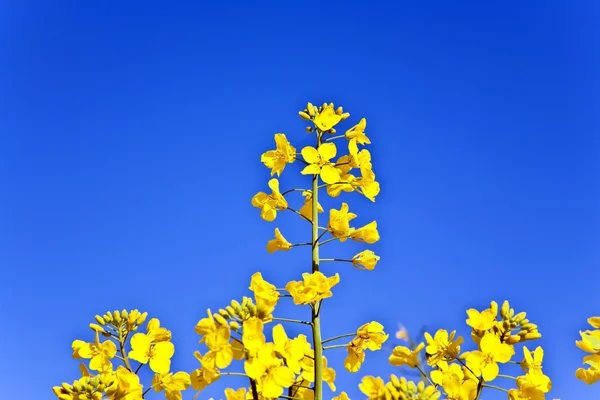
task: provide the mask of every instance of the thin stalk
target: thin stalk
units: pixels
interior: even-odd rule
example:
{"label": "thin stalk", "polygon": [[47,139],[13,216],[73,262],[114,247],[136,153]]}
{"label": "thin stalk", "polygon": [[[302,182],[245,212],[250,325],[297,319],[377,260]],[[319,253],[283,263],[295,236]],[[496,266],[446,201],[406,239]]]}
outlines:
{"label": "thin stalk", "polygon": [[[320,320],[319,314],[315,307],[312,308],[312,327],[314,355],[314,400],[323,400],[322,379],[322,370],[323,366],[322,361],[322,347]],[[312,235],[312,273],[319,271],[319,246],[318,242],[319,238],[318,211],[318,205],[319,175],[314,174],[312,184]],[[317,130],[317,150],[321,144],[322,133]]]}
{"label": "thin stalk", "polygon": [[350,344],[341,344],[339,345],[335,345],[327,346],[323,347],[323,350],[326,350],[338,348],[345,348]]}
{"label": "thin stalk", "polygon": [[126,354],[125,355],[125,350],[124,345],[127,339],[128,333],[129,333],[128,331],[120,341],[119,339],[119,346],[121,355],[123,359],[123,361],[127,369],[131,372],[133,372],[133,371],[130,364]]}
{"label": "thin stalk", "polygon": [[504,378],[511,379],[516,381],[517,379],[517,378],[512,376],[500,374],[498,374],[497,377],[502,378]]}
{"label": "thin stalk", "polygon": [[320,262],[352,262],[352,260],[340,259],[333,258],[331,259],[320,259]]}
{"label": "thin stalk", "polygon": [[497,386],[485,384],[484,383],[483,387],[488,388],[494,389],[508,393],[510,392],[506,389]]}
{"label": "thin stalk", "polygon": [[221,372],[220,375],[223,376],[233,376],[244,377],[248,378],[248,376],[247,375],[243,373],[233,372]]}
{"label": "thin stalk", "polygon": [[[348,333],[350,334],[346,334],[338,336],[333,337],[322,341],[322,344],[328,343],[328,342],[348,337],[352,337],[356,336],[356,333]],[[322,259],[321,261],[323,261]]]}
{"label": "thin stalk", "polygon": [[341,138],[345,138],[345,135],[339,135],[331,137],[330,137],[326,139],[325,138],[325,142],[327,142],[337,139]]}
{"label": "thin stalk", "polygon": [[423,370],[418,364],[416,367],[424,379],[425,377],[429,383],[429,384],[433,386],[434,384],[430,379],[429,377]]}
{"label": "thin stalk", "polygon": [[310,325],[312,325],[312,323],[311,322],[293,319],[292,319],[273,317],[272,320],[277,321],[287,322],[294,323]]}

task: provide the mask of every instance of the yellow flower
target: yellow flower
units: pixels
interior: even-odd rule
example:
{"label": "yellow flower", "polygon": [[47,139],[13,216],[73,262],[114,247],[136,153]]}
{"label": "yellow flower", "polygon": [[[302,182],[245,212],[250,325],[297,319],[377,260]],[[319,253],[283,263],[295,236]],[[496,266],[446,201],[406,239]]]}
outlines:
{"label": "yellow flower", "polygon": [[335,381],[336,377],[336,371],[332,368],[328,367],[328,363],[327,359],[323,355],[322,360],[322,378],[328,385],[331,391],[334,392],[336,391]]}
{"label": "yellow flower", "polygon": [[[306,190],[302,192],[302,194],[305,198],[304,204],[300,209],[299,211],[302,216],[307,219],[307,220],[312,222],[312,191],[308,190]],[[324,212],[324,210],[320,204],[318,202],[317,206],[318,210],[318,214]]]}
{"label": "yellow flower", "polygon": [[306,175],[310,174],[319,175],[323,181],[328,184],[332,184],[338,182],[340,178],[340,174],[333,163],[329,160],[337,154],[337,149],[334,143],[323,143],[316,149],[310,146],[304,147],[301,152],[304,159],[308,164],[301,172],[301,174]]}
{"label": "yellow flower", "polygon": [[344,361],[344,365],[345,369],[349,372],[356,372],[360,370],[361,366],[364,361],[365,357],[364,349],[361,345],[356,345],[351,342],[346,348],[348,354]]}
{"label": "yellow flower", "polygon": [[182,396],[181,391],[185,390],[190,386],[191,382],[189,374],[185,372],[178,372],[174,374],[172,373],[155,374],[152,383],[153,388],[156,392],[165,391],[165,396],[167,400],[182,400]]}
{"label": "yellow flower", "polygon": [[243,322],[243,340],[244,346],[251,354],[255,354],[261,348],[265,345],[265,337],[263,331],[263,322],[257,317],[252,317]]}
{"label": "yellow flower", "polygon": [[280,192],[279,189],[279,182],[275,177],[268,182],[268,187],[272,190],[272,194],[269,195],[263,192],[257,193],[252,199],[252,205],[257,208],[261,208],[261,218],[271,223],[276,217],[277,211],[287,210],[288,202]]}
{"label": "yellow flower", "polygon": [[244,366],[246,374],[251,378],[256,380],[261,389],[262,396],[266,398],[279,398],[283,393],[283,388],[288,388],[295,382],[295,375],[288,367],[283,365],[283,361],[275,356],[274,347],[273,343],[267,343],[258,350],[258,354],[245,362]]}
{"label": "yellow flower", "polygon": [[200,353],[197,351],[193,355],[199,360],[201,364],[201,368],[194,370],[190,375],[190,379],[192,388],[200,393],[205,387],[214,382],[220,378],[220,370],[212,368],[208,368],[205,364],[204,359]]}
{"label": "yellow flower", "polygon": [[496,316],[497,314],[492,311],[494,310],[488,309],[484,310],[481,312],[475,309],[470,309],[466,311],[469,318],[466,321],[467,325],[471,327],[473,330],[480,331],[485,331],[491,329],[495,325],[496,321]]}
{"label": "yellow flower", "polygon": [[219,328],[215,321],[213,317],[210,309],[207,309],[207,314],[208,314],[207,318],[204,318],[199,321],[195,327],[195,332],[202,337],[198,343],[203,343],[206,339],[207,335],[214,333]]}
{"label": "yellow flower", "polygon": [[490,381],[496,378],[499,372],[499,368],[497,363],[505,363],[509,361],[514,353],[513,347],[505,343],[501,343],[500,339],[495,335],[491,333],[486,333],[481,340],[480,345],[480,350],[471,352],[467,354],[466,362],[468,367],[479,376],[481,374],[485,381]]}
{"label": "yellow flower", "polygon": [[331,277],[326,277],[321,271],[317,271],[311,274],[309,273],[302,273],[303,281],[291,281],[286,285],[286,289],[293,298],[294,304],[314,304],[321,300],[332,296],[331,288],[340,282],[339,273]]}
{"label": "yellow flower", "polygon": [[412,368],[416,368],[419,364],[419,354],[421,350],[426,346],[422,341],[415,349],[411,351],[410,349],[404,346],[399,346],[395,347],[389,359],[390,364],[397,366],[401,366],[406,365]]}
{"label": "yellow flower", "polygon": [[144,364],[149,362],[150,368],[153,372],[160,373],[165,373],[169,372],[171,360],[170,360],[174,353],[174,345],[170,342],[160,342],[153,344],[148,335],[141,333],[136,333],[131,339],[131,350],[127,356],[132,359]]}
{"label": "yellow flower", "polygon": [[331,209],[328,227],[329,232],[335,237],[339,238],[341,242],[344,242],[347,238],[355,229],[350,227],[349,221],[357,217],[357,215],[349,212],[348,204],[344,202],[341,206],[340,210]]}
{"label": "yellow flower", "polygon": [[526,388],[522,389],[510,389],[508,393],[509,400],[545,400],[546,398],[544,392],[534,388]]}
{"label": "yellow flower", "polygon": [[355,187],[357,191],[373,202],[375,201],[375,197],[380,193],[380,186],[379,182],[375,181],[375,175],[372,170],[368,170],[361,168],[362,176],[358,179],[357,179],[352,183]]}
{"label": "yellow flower", "polygon": [[472,400],[476,399],[477,393],[477,382],[473,380],[464,380],[456,375],[452,375],[444,378],[442,386],[447,396],[447,400]]}
{"label": "yellow flower", "polygon": [[584,382],[589,385],[600,381],[600,356],[596,355],[586,357],[585,364],[589,365],[588,369],[581,368],[577,369],[576,373],[576,377]]}
{"label": "yellow flower", "polygon": [[596,316],[598,317],[592,317],[587,320],[588,322],[593,328],[600,329],[600,316]]}
{"label": "yellow flower", "polygon": [[249,289],[253,292],[257,307],[265,310],[269,314],[271,314],[275,307],[280,297],[279,293],[274,285],[264,280],[261,273],[257,272],[251,276],[251,283]]}
{"label": "yellow flower", "polygon": [[351,400],[345,392],[341,392],[338,396],[332,398],[332,400]]}
{"label": "yellow flower", "polygon": [[375,255],[373,251],[369,250],[365,250],[355,255],[352,259],[352,264],[358,269],[365,270],[373,270],[380,259],[380,256]]}
{"label": "yellow flower", "polygon": [[156,318],[152,318],[148,323],[146,328],[147,334],[151,341],[155,343],[165,341],[170,341],[172,335],[170,331],[163,327],[160,327],[160,321]]}
{"label": "yellow flower", "polygon": [[271,150],[266,152],[261,155],[261,161],[266,166],[271,169],[271,177],[276,173],[279,177],[287,164],[294,162],[296,155],[296,150],[288,141],[284,134],[275,134],[276,150]]}
{"label": "yellow flower", "polygon": [[600,354],[600,330],[588,331],[580,332],[582,340],[576,342],[576,346],[582,350],[586,352],[596,354]]}
{"label": "yellow flower", "polygon": [[115,343],[109,340],[100,343],[99,338],[99,334],[96,330],[95,343],[87,343],[79,340],[75,340],[72,345],[73,353],[73,358],[82,359],[80,358],[90,359],[89,368],[96,371],[103,372],[111,372],[113,367],[110,360],[115,356],[117,351]]}
{"label": "yellow flower", "polygon": [[110,400],[140,400],[144,398],[142,396],[143,388],[139,381],[139,377],[134,373],[121,366],[118,367],[115,373],[116,382],[116,386],[112,386],[106,389],[106,394]]}
{"label": "yellow flower", "polygon": [[275,351],[281,355],[285,360],[287,365],[295,374],[299,374],[301,369],[300,361],[304,358],[307,347],[310,347],[305,335],[300,335],[292,340],[289,339],[282,324],[278,324],[273,329],[273,340]]}
{"label": "yellow flower", "polygon": [[333,103],[328,104],[324,104],[322,109],[315,117],[313,121],[316,127],[323,132],[330,130],[332,128],[342,120],[342,115],[336,113]]}
{"label": "yellow flower", "polygon": [[424,335],[427,342],[426,352],[428,356],[428,364],[432,366],[436,365],[441,361],[450,361],[456,358],[460,351],[460,345],[463,341],[463,337],[459,337],[454,341],[456,331],[452,331],[450,335],[445,329],[441,329],[436,332],[435,337],[433,337],[428,333],[426,331]]}
{"label": "yellow flower", "polygon": [[540,369],[534,369],[527,371],[525,376],[518,377],[517,381],[517,385],[521,390],[526,389],[535,389],[540,391],[546,393],[550,391],[552,387],[552,383],[548,376],[544,375]]}
{"label": "yellow flower", "polygon": [[353,127],[346,131],[345,135],[346,139],[350,140],[354,139],[360,144],[371,144],[370,140],[364,133],[366,126],[366,119],[362,118],[357,125],[353,126]]}
{"label": "yellow flower", "polygon": [[226,400],[245,400],[246,396],[246,389],[244,388],[240,388],[236,390],[230,388],[226,388],[225,391]]}
{"label": "yellow flower", "polygon": [[377,230],[377,225],[376,221],[374,221],[360,228],[353,231],[349,236],[354,240],[360,242],[365,242],[369,244],[372,244],[376,242],[380,239],[379,234]]}
{"label": "yellow flower", "polygon": [[383,379],[379,377],[376,378],[372,376],[364,376],[359,386],[361,392],[368,396],[369,400],[381,399],[385,398],[385,385]]}
{"label": "yellow flower", "polygon": [[267,243],[267,250],[269,253],[273,253],[278,250],[282,251],[286,251],[291,250],[292,244],[286,240],[280,232],[278,228],[275,228],[275,239],[271,240]]}
{"label": "yellow flower", "polygon": [[360,183],[354,175],[350,174],[345,174],[341,173],[339,181],[336,183],[327,185],[327,193],[332,197],[338,197],[342,192],[353,192],[356,187],[360,186]]}
{"label": "yellow flower", "polygon": [[537,371],[541,372],[542,368],[542,364],[544,353],[542,347],[538,346],[532,354],[525,345],[523,348],[524,355],[524,359],[521,363],[521,368],[526,372],[529,370],[533,371]]}
{"label": "yellow flower", "polygon": [[206,345],[209,351],[204,357],[203,359],[206,365],[210,368],[216,368],[221,369],[225,368],[231,364],[234,354],[232,345],[229,342],[231,333],[229,326],[220,326],[214,331],[206,336]]}
{"label": "yellow flower", "polygon": [[352,340],[352,344],[359,347],[373,351],[381,349],[383,343],[388,339],[389,335],[385,333],[383,325],[373,320],[372,322],[365,324],[358,328],[356,335],[356,337]]}

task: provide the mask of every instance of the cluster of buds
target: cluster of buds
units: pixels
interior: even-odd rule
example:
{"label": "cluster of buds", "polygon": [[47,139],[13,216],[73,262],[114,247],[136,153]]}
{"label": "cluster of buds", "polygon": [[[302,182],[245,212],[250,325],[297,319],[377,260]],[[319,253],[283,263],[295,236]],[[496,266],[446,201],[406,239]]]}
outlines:
{"label": "cluster of buds", "polygon": [[399,378],[392,374],[390,377],[390,381],[385,386],[385,399],[400,400],[438,400],[442,394],[433,386],[426,386],[424,381],[420,381],[417,385],[412,381],[407,381],[407,379],[403,377]]}
{"label": "cluster of buds", "polygon": [[103,393],[109,394],[117,391],[118,386],[118,382],[114,374],[100,374],[102,375],[92,376],[88,375],[74,381],[72,385],[64,383],[60,386],[54,387],[53,390],[54,394],[61,400],[101,400],[103,397]]}
{"label": "cluster of buds", "polygon": [[101,316],[96,314],[95,319],[98,324],[93,323],[89,325],[90,328],[106,337],[111,337],[111,332],[106,330],[105,327],[113,328],[113,330],[120,334],[125,331],[130,332],[136,331],[145,321],[148,314],[147,312],[141,313],[136,309],[128,312],[128,311],[124,309],[120,311],[116,310],[107,312]]}
{"label": "cluster of buds", "polygon": [[241,303],[235,300],[232,300],[229,306],[224,309],[219,309],[218,313],[214,313],[213,316],[214,320],[220,325],[229,325],[234,331],[238,331],[241,327],[241,323],[253,317],[257,317],[264,322],[269,322],[272,320],[271,309],[262,306],[254,304],[253,300],[249,297],[244,296]]}
{"label": "cluster of buds", "polygon": [[[328,128],[326,129],[321,129],[323,133],[335,134],[336,130],[328,124],[323,125],[319,123],[319,118],[335,119],[336,121],[333,125],[350,117],[349,113],[344,113],[341,106],[335,109],[333,102],[329,104],[325,103],[320,107],[317,107],[309,102],[305,110],[299,112],[300,117],[305,120],[313,122],[318,128]],[[305,128],[308,133],[311,133],[315,130],[313,126],[309,126]]]}
{"label": "cluster of buds", "polygon": [[513,344],[520,343],[526,341],[540,339],[541,335],[538,330],[536,324],[530,323],[526,316],[525,312],[515,313],[515,309],[511,308],[508,301],[504,301],[500,310],[500,316],[502,320],[498,321],[493,330],[501,339],[504,343]]}

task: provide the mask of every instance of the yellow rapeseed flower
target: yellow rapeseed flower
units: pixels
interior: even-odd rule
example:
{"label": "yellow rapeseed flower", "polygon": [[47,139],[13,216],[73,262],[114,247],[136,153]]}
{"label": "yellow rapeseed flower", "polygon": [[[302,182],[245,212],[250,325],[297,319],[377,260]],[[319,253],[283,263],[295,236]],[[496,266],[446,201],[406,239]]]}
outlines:
{"label": "yellow rapeseed flower", "polygon": [[514,354],[514,350],[512,346],[501,342],[497,336],[491,333],[486,333],[480,341],[480,350],[471,352],[466,355],[466,359],[467,365],[472,371],[478,375],[482,375],[485,381],[490,381],[496,378],[499,372],[499,368],[498,363],[505,363],[509,361]]}
{"label": "yellow rapeseed flower", "polygon": [[273,253],[278,250],[283,251],[287,251],[292,248],[292,244],[285,239],[281,233],[278,228],[275,228],[275,239],[268,241],[267,246],[267,250],[269,253]]}
{"label": "yellow rapeseed flower", "polygon": [[283,361],[275,356],[274,345],[271,343],[267,343],[258,350],[257,356],[252,358],[245,362],[244,367],[246,374],[252,379],[256,380],[259,387],[260,387],[262,396],[266,398],[277,398],[283,395],[283,388],[289,388],[295,381],[295,376],[289,367],[283,365]]}
{"label": "yellow rapeseed flower", "polygon": [[259,192],[252,198],[251,202],[254,207],[261,209],[261,218],[271,223],[276,217],[278,211],[286,210],[288,206],[288,202],[280,192],[279,187],[279,182],[275,177],[268,182],[268,186],[273,191],[270,195],[263,192]]}
{"label": "yellow rapeseed flower", "polygon": [[276,173],[279,177],[287,164],[294,162],[296,155],[296,150],[288,141],[284,134],[275,134],[276,149],[267,151],[261,155],[261,161],[266,166],[271,169],[271,177]]}
{"label": "yellow rapeseed flower", "polygon": [[380,259],[380,256],[377,256],[373,251],[369,250],[365,250],[355,255],[352,259],[352,263],[357,269],[366,270],[373,270]]}
{"label": "yellow rapeseed flower", "polygon": [[150,369],[156,373],[165,373],[169,372],[171,361],[170,360],[174,353],[174,345],[170,342],[159,342],[154,344],[147,334],[137,333],[131,339],[131,350],[128,355],[128,357],[143,364],[149,363]]}
{"label": "yellow rapeseed flower", "polygon": [[73,358],[82,359],[80,358],[90,359],[89,368],[96,371],[103,372],[111,372],[113,367],[110,360],[115,356],[117,351],[115,343],[109,340],[102,342],[99,341],[99,334],[96,330],[95,340],[94,343],[87,343],[80,340],[75,340],[72,345],[73,353]]}
{"label": "yellow rapeseed flower", "polygon": [[165,396],[167,400],[182,400],[182,396],[181,392],[187,389],[191,385],[190,374],[181,371],[174,374],[172,373],[155,374],[152,383],[153,388],[156,392],[165,391]]}
{"label": "yellow rapeseed flower", "polygon": [[271,314],[275,307],[280,297],[279,293],[274,285],[264,280],[261,273],[259,272],[252,275],[249,289],[253,292],[257,307],[262,309]]}
{"label": "yellow rapeseed flower", "polygon": [[340,279],[337,273],[333,276],[327,278],[321,271],[317,271],[311,274],[309,273],[302,273],[303,281],[291,281],[285,287],[292,297],[295,304],[314,304],[321,300],[332,296],[331,288],[339,283]]}
{"label": "yellow rapeseed flower", "polygon": [[393,350],[392,355],[388,358],[391,365],[397,366],[401,366],[406,365],[412,368],[416,368],[419,364],[419,360],[418,356],[425,346],[425,345],[422,341],[414,350],[410,350],[408,347],[402,346],[396,346]]}
{"label": "yellow rapeseed flower", "polygon": [[236,390],[230,388],[226,388],[225,391],[226,400],[245,400],[246,398],[246,388],[240,388]]}
{"label": "yellow rapeseed flower", "polygon": [[329,104],[324,104],[321,111],[316,114],[313,121],[316,127],[323,132],[330,130],[342,120],[342,115],[336,113],[333,103]]}
{"label": "yellow rapeseed flower", "polygon": [[340,178],[340,173],[330,159],[336,156],[337,149],[334,143],[324,143],[316,149],[311,146],[304,147],[301,153],[304,159],[309,164],[300,173],[304,175],[319,175],[323,181],[328,184],[332,184],[338,182]]}
{"label": "yellow rapeseed flower", "polygon": [[456,359],[460,351],[460,346],[463,342],[463,337],[458,337],[455,341],[454,338],[457,331],[452,331],[449,336],[448,331],[441,329],[436,332],[434,338],[426,331],[424,335],[427,343],[426,350],[428,357],[428,364],[432,366],[438,365],[441,360],[447,362]]}
{"label": "yellow rapeseed flower", "polygon": [[377,230],[377,223],[378,222],[374,221],[366,225],[351,232],[350,237],[354,240],[360,242],[364,242],[370,244],[377,242],[380,238],[379,234]]}
{"label": "yellow rapeseed flower", "polygon": [[364,376],[359,386],[361,392],[368,396],[368,400],[379,400],[385,398],[385,384],[382,378],[378,377],[376,378],[372,376]]}
{"label": "yellow rapeseed flower", "polygon": [[[312,191],[308,190],[306,190],[302,192],[302,194],[305,198],[303,206],[301,207],[299,211],[302,216],[307,219],[307,220],[312,222]],[[318,203],[317,205],[318,213],[320,213],[324,212],[324,210],[320,204]]]}
{"label": "yellow rapeseed flower", "polygon": [[341,206],[340,210],[332,209],[330,211],[330,216],[328,226],[328,230],[334,237],[339,238],[341,242],[344,242],[350,235],[354,230],[354,228],[351,228],[349,221],[357,217],[357,215],[349,212],[348,204],[344,202]]}
{"label": "yellow rapeseed flower", "polygon": [[345,134],[346,139],[350,140],[354,140],[360,144],[371,144],[370,140],[364,133],[366,126],[366,119],[362,118],[359,123],[354,126],[346,131]]}

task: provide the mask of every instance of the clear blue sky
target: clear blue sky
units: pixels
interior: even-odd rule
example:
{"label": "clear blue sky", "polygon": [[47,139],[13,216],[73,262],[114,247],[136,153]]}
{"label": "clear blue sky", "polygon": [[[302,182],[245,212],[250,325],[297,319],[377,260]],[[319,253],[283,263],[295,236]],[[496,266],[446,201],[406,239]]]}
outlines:
{"label": "clear blue sky", "polygon": [[[309,101],[339,103],[353,115],[344,128],[366,116],[374,166],[383,190],[375,205],[357,195],[347,195],[325,204],[337,207],[346,200],[363,224],[378,219],[382,240],[372,247],[383,258],[374,272],[356,271],[345,265],[326,265],[326,273],[341,272],[341,283],[325,306],[324,337],[348,332],[375,318],[393,333],[399,321],[414,331],[424,324],[467,332],[465,309],[486,307],[490,300],[510,300],[518,311],[527,311],[544,336],[540,343],[546,348],[545,371],[554,381],[553,397],[565,400],[598,398],[600,387],[587,387],[573,376],[584,355],[573,345],[588,316],[600,314],[599,191],[599,7],[595,1],[419,2],[226,2],[208,5],[147,2],[39,2],[22,0],[0,4],[0,310],[2,314],[0,380],[5,398],[51,398],[51,386],[77,378],[77,362],[70,358],[72,339],[92,339],[88,326],[95,314],[118,308],[137,308],[159,318],[173,332],[176,351],[173,368],[191,371],[197,364],[191,353],[198,348],[193,328],[208,307],[216,309],[245,294],[251,274],[259,270],[278,287],[310,267],[306,250],[270,255],[264,249],[276,225],[295,242],[310,234],[290,213],[266,224],[249,202],[253,194],[267,188],[268,171],[260,162],[260,153],[273,147],[273,133],[285,132],[298,148],[311,143],[297,112]],[[341,370],[341,352],[331,358],[338,371],[338,387],[360,399],[356,385],[363,374],[387,375],[394,372],[383,353],[369,354],[363,370],[355,376]],[[236,388],[247,382],[232,377],[204,393],[203,398],[222,396],[223,383]],[[330,256],[349,256],[365,246],[351,245],[328,248]],[[282,187],[299,182],[297,165],[284,172]]]}

